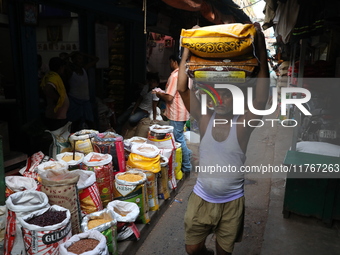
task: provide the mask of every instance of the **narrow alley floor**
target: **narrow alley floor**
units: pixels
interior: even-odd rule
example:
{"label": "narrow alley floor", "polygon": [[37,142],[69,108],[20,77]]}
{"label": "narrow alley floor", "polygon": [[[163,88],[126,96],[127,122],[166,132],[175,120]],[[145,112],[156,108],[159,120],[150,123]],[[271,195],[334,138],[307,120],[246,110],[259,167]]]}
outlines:
{"label": "narrow alley floor", "polygon": [[[336,221],[332,227],[328,227],[316,218],[299,216],[293,214],[287,219],[283,218],[282,212],[285,187],[285,180],[284,175],[278,175],[254,173],[246,173],[245,188],[246,208],[244,232],[242,242],[236,244],[233,255],[279,255],[283,254],[298,255],[322,254],[340,255],[340,224]],[[188,199],[196,180],[196,175],[191,173],[191,177],[187,179],[170,206],[162,216],[139,249],[135,254],[139,255],[185,255],[184,240],[184,228],[183,220]],[[286,152],[291,147],[293,128],[277,124],[272,127],[269,121],[263,126],[254,130],[248,146],[246,165],[251,166],[258,166],[269,165],[280,166],[283,162]],[[214,235],[210,235],[206,242],[207,246],[214,249],[215,243]]]}

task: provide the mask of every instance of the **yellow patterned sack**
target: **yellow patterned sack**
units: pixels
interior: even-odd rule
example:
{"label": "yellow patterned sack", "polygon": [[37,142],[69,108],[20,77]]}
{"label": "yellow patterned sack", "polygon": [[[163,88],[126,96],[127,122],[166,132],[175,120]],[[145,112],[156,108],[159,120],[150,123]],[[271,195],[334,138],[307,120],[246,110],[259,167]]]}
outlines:
{"label": "yellow patterned sack", "polygon": [[207,58],[232,58],[251,53],[253,50],[253,43],[256,32],[254,25],[248,24],[233,23],[233,24],[212,25],[195,29],[182,29],[181,34],[181,46],[189,49],[194,54],[200,57]]}

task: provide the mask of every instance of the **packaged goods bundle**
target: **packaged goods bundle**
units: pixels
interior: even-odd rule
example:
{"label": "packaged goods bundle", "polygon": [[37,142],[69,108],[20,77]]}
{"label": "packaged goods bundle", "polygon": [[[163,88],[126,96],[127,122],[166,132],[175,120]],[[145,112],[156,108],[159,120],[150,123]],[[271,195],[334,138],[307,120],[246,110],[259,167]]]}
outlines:
{"label": "packaged goods bundle", "polygon": [[68,164],[68,170],[80,169],[78,168],[80,168],[84,158],[84,154],[79,152],[64,152],[66,153],[57,154],[56,157],[57,161],[60,161],[65,163]]}
{"label": "packaged goods bundle", "polygon": [[114,214],[111,210],[105,209],[100,211],[99,211],[85,216],[82,221],[82,232],[86,232],[92,229],[97,230],[103,234],[106,238],[106,244],[111,255],[118,255],[117,240],[117,221],[114,216]]}
{"label": "packaged goods bundle", "polygon": [[71,172],[67,170],[62,171],[58,170],[51,170],[43,172],[40,176],[42,181],[41,191],[44,192],[48,197],[50,205],[58,205],[65,208],[69,210],[71,215],[72,233],[76,234],[80,232],[81,216],[81,212],[79,198],[77,189],[77,185],[79,178],[79,174]]}
{"label": "packaged goods bundle", "polygon": [[181,171],[182,163],[182,152],[181,143],[176,142],[175,161],[175,176],[176,180],[181,180],[183,177],[183,172]]}
{"label": "packaged goods bundle", "polygon": [[181,34],[181,46],[189,49],[194,54],[200,57],[207,58],[233,58],[252,53],[253,51],[253,44],[256,30],[253,24],[246,24],[234,23],[232,24],[214,25],[191,29],[182,29]]}
{"label": "packaged goods bundle", "polygon": [[73,170],[72,173],[75,173],[79,175],[79,179],[77,183],[78,194],[79,196],[80,206],[82,214],[89,214],[98,211],[103,210],[103,207],[102,202],[100,197],[100,193],[96,182],[96,178],[95,173],[91,171],[81,170]]}
{"label": "packaged goods bundle", "polygon": [[59,245],[71,238],[71,222],[70,220],[71,216],[69,210],[65,208],[56,205],[52,205],[51,207],[35,211],[19,219],[20,223],[22,226],[25,246],[27,255],[32,255],[59,254]]}
{"label": "packaged goods bundle", "polygon": [[104,133],[99,133],[95,135],[93,139],[93,143],[94,151],[99,153],[106,154],[110,154],[112,157],[113,170],[115,174],[119,172],[121,172],[125,171],[125,165],[124,150],[123,137],[113,132],[106,132]]}
{"label": "packaged goods bundle", "polygon": [[75,151],[83,153],[86,155],[91,152],[93,152],[93,150],[92,141],[94,136],[99,133],[98,131],[94,130],[89,130],[86,129],[82,130],[70,135],[69,140],[72,147],[72,151]]}
{"label": "packaged goods bundle", "polygon": [[118,200],[123,201],[136,203],[139,208],[139,214],[138,221],[139,221],[145,224],[150,221],[148,210],[149,212],[147,196],[146,180],[147,180],[146,176],[143,172],[139,171],[126,171],[128,172],[119,173],[115,176],[114,195],[114,200]]}
{"label": "packaged goods bundle", "polygon": [[161,155],[161,170],[158,175],[157,178],[157,179],[158,198],[166,200],[170,197],[170,193],[169,189],[168,180],[169,172],[168,174],[169,169],[168,164],[168,160],[165,156]]}
{"label": "packaged goods bundle", "polygon": [[245,56],[244,59],[231,59],[233,60],[220,58],[221,59],[214,59],[202,58],[192,55],[189,60],[186,64],[188,76],[194,80],[196,86],[200,86],[207,85],[213,86],[215,84],[234,84],[240,87],[245,87],[254,86],[255,77],[257,72],[258,60],[254,57],[249,57]]}
{"label": "packaged goods bundle", "polygon": [[109,255],[108,248],[106,244],[106,239],[103,234],[96,230],[89,230],[89,231],[72,236],[69,240],[63,243],[59,247],[59,251],[60,255],[73,255],[77,254],[88,255]]}
{"label": "packaged goods bundle", "polygon": [[93,171],[96,176],[96,180],[98,187],[100,195],[101,200],[104,208],[110,201],[114,200],[113,199],[114,174],[112,164],[112,156],[109,154],[104,154],[92,152],[85,156],[83,161],[82,168],[84,170]]}
{"label": "packaged goods bundle", "polygon": [[21,176],[6,176],[5,179],[6,189],[5,193],[6,197],[7,197],[16,192],[24,191],[27,190],[38,190],[38,186],[36,181],[33,178]]}
{"label": "packaged goods bundle", "polygon": [[48,161],[54,161],[54,159],[46,155],[40,151],[39,151],[30,156],[26,161],[26,166],[19,170],[19,173],[24,176],[26,177],[30,177],[36,179],[37,179],[38,173],[38,165]]}
{"label": "packaged goods bundle", "polygon": [[140,211],[136,203],[114,200],[107,205],[107,209],[113,212],[114,215],[117,220],[117,241],[130,240],[139,240],[140,236],[140,232],[134,223],[138,216]]}
{"label": "packaged goods bundle", "polygon": [[6,225],[6,232],[4,246],[4,255],[17,254],[25,254],[25,247],[22,235],[21,225],[18,219],[30,213],[41,209],[50,207],[48,201],[48,197],[43,192],[35,191],[27,191],[17,192],[9,196],[6,201],[6,205],[8,210]]}
{"label": "packaged goods bundle", "polygon": [[53,144],[51,144],[49,153],[50,157],[55,158],[57,154],[59,154],[63,152],[71,151],[71,144],[69,143],[70,129],[72,122],[68,122],[66,125],[56,130],[52,131],[46,130],[47,132],[51,133],[53,140]]}

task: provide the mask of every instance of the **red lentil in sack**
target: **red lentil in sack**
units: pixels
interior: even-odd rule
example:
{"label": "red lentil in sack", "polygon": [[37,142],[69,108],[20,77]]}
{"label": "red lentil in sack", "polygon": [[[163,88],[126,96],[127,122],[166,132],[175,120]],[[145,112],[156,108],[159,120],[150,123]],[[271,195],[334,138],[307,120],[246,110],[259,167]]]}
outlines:
{"label": "red lentil in sack", "polygon": [[79,175],[70,171],[65,171],[49,170],[51,171],[46,171],[41,174],[42,184],[41,191],[45,193],[48,197],[49,201],[51,205],[58,205],[65,208],[69,210],[71,215],[72,233],[76,234],[80,232],[81,216],[81,212],[79,199],[77,187],[77,183],[79,179]]}
{"label": "red lentil in sack", "polygon": [[96,180],[98,187],[102,203],[104,208],[111,200],[112,202],[114,195],[113,197],[114,174],[112,164],[112,156],[109,154],[104,154],[93,152],[85,156],[82,166],[83,170],[93,171],[96,176]]}
{"label": "red lentil in sack", "polygon": [[[76,254],[87,255],[109,255],[108,248],[106,244],[106,240],[105,236],[98,231],[96,230],[90,230],[87,232],[81,233],[73,236],[68,240],[60,245],[59,248],[60,255],[72,255]],[[89,250],[88,241],[88,239],[94,239],[98,241],[100,242],[91,250]],[[80,246],[76,243],[82,240],[86,240],[86,242],[82,242]],[[72,245],[76,245],[76,250],[75,249]],[[83,244],[86,243],[86,245]]]}
{"label": "red lentil in sack", "polygon": [[22,234],[21,225],[18,219],[34,211],[50,207],[48,203],[48,197],[43,192],[35,191],[30,191],[26,190],[26,191],[17,192],[9,196],[6,201],[6,205],[8,209],[7,219],[6,224],[6,232],[4,244],[4,255],[19,254],[25,254],[25,248],[23,239]]}
{"label": "red lentil in sack", "polygon": [[23,229],[24,242],[25,244],[27,255],[59,255],[59,245],[64,242],[71,238],[71,224],[70,220],[71,216],[69,210],[65,208],[56,205],[52,205],[50,208],[42,209],[31,213],[19,219]]}
{"label": "red lentil in sack", "polygon": [[99,211],[85,216],[82,221],[82,232],[86,232],[92,229],[97,230],[103,234],[106,238],[107,241],[106,244],[110,253],[113,255],[118,255],[117,238],[117,221],[115,218],[114,214],[111,210],[105,209],[100,211]]}

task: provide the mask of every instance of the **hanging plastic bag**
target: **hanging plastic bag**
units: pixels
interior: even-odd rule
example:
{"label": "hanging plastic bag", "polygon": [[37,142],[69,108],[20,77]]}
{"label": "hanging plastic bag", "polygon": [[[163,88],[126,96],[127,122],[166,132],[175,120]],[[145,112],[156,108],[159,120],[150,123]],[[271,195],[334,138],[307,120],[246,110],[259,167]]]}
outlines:
{"label": "hanging plastic bag", "polygon": [[72,122],[68,122],[66,125],[56,130],[52,131],[47,130],[45,131],[51,133],[53,139],[53,143],[50,147],[49,156],[55,159],[57,154],[59,154],[63,152],[72,151],[71,144],[69,143],[70,129]]}

